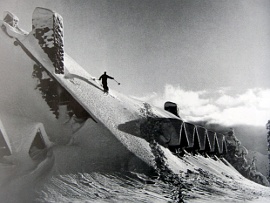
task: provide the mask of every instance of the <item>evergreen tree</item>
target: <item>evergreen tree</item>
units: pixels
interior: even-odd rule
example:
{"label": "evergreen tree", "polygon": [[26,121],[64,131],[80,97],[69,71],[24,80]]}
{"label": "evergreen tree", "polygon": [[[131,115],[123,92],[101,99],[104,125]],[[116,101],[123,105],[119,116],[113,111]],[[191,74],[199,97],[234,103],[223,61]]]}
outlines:
{"label": "evergreen tree", "polygon": [[268,179],[270,182],[270,120],[268,120],[268,123],[266,125],[266,129],[268,130],[267,134],[268,148],[268,152],[269,166]]}
{"label": "evergreen tree", "polygon": [[[235,134],[234,129],[231,129],[226,135],[225,133],[227,145],[227,153],[225,157],[230,164],[245,177],[253,181],[266,186],[269,186],[269,182],[266,177],[261,174],[261,173],[257,171],[256,164],[256,157],[253,157],[252,162],[253,163],[248,163],[246,155],[248,154],[248,151],[241,143],[237,138]],[[269,158],[269,162],[270,160],[270,119],[268,123],[267,129],[269,129],[268,134],[268,138],[269,146],[268,144]],[[269,165],[270,167],[270,162]]]}

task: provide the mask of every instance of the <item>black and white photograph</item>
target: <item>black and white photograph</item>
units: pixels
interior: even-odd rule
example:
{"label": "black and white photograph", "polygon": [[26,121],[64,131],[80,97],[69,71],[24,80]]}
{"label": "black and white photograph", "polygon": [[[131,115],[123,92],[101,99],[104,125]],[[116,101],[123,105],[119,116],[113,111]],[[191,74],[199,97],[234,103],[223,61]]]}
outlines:
{"label": "black and white photograph", "polygon": [[0,203],[244,203],[270,203],[270,0],[0,0]]}

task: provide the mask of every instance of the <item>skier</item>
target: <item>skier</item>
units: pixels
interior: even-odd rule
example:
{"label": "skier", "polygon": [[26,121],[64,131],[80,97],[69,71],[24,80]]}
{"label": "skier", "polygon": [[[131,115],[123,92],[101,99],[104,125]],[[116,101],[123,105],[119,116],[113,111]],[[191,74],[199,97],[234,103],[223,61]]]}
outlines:
{"label": "skier", "polygon": [[103,79],[102,80],[102,83],[104,91],[104,93],[108,93],[109,89],[107,83],[107,79],[109,78],[110,79],[114,79],[114,78],[106,74],[106,72],[104,72],[104,74],[100,76],[99,80]]}

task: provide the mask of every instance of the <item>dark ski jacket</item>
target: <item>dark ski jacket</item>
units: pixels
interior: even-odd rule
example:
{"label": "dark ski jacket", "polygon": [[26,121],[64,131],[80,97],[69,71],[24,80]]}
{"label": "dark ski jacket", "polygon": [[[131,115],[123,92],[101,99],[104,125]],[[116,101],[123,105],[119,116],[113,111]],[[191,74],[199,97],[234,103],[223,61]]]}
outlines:
{"label": "dark ski jacket", "polygon": [[102,80],[102,84],[105,86],[107,86],[107,79],[109,78],[110,79],[114,79],[114,78],[110,76],[105,73],[104,74],[100,76],[99,80],[103,79]]}

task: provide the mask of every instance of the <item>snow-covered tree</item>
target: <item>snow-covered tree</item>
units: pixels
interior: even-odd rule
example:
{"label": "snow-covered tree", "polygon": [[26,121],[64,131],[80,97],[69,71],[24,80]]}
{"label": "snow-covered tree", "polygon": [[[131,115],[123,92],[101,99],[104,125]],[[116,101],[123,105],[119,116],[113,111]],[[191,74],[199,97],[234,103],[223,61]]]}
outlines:
{"label": "snow-covered tree", "polygon": [[[257,171],[256,166],[256,157],[253,157],[252,163],[249,163],[247,159],[248,150],[245,148],[237,138],[233,129],[231,129],[226,135],[227,148],[228,152],[226,156],[227,161],[231,163],[234,167],[237,170],[244,176],[249,179],[260,184],[264,185],[269,186],[269,183],[266,177],[261,174],[261,173]],[[268,132],[268,135],[269,139],[267,140],[270,140],[270,136]],[[270,120],[269,122],[269,130],[270,128]]]}
{"label": "snow-covered tree", "polygon": [[267,134],[268,148],[268,152],[269,166],[268,180],[270,181],[270,120],[268,120],[268,123],[266,125],[266,129],[268,130]]}

